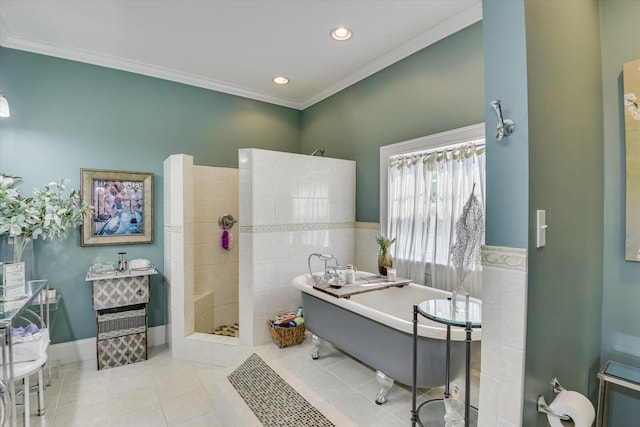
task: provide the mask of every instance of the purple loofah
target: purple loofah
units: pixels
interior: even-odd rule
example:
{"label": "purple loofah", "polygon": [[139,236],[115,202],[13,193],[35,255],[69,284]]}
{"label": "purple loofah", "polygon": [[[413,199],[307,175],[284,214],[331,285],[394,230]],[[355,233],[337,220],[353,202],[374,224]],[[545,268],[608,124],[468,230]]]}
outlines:
{"label": "purple loofah", "polygon": [[222,242],[222,248],[226,250],[229,250],[230,244],[229,232],[226,230],[224,232],[223,230],[221,242]]}

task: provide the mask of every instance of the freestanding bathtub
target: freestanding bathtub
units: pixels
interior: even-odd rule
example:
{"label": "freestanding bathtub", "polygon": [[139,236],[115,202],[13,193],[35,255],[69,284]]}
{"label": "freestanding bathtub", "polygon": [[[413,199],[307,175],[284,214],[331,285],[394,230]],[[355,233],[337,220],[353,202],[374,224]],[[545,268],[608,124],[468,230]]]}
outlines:
{"label": "freestanding bathtub", "polygon": [[[318,359],[323,340],[327,340],[346,353],[375,369],[377,382],[382,386],[376,397],[376,403],[381,404],[386,401],[386,394],[396,380],[405,385],[412,385],[413,347],[413,305],[429,299],[445,299],[451,296],[450,292],[411,283],[402,287],[394,287],[353,295],[348,298],[339,298],[314,288],[314,281],[308,273],[294,278],[292,284],[302,292],[305,326],[311,331],[314,346],[312,357]],[[446,326],[419,316],[417,355],[417,386],[427,388],[438,387],[445,385],[446,367]],[[463,328],[451,327],[451,337],[450,378],[455,378],[463,372],[465,357],[465,333]],[[472,347],[479,345],[481,331],[475,328],[472,334]],[[358,272],[358,277],[368,276],[368,273]]]}

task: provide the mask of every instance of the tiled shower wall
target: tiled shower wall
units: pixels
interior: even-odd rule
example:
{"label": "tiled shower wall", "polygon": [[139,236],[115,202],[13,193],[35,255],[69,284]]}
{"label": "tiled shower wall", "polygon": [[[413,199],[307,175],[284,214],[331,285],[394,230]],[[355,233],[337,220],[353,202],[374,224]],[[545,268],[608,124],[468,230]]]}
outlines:
{"label": "tiled shower wall", "polygon": [[[196,261],[195,242],[201,237],[196,235],[194,221],[194,194],[195,170],[192,156],[177,154],[169,157],[163,162],[164,186],[164,266],[167,303],[167,340],[173,357],[220,366],[229,366],[237,360],[248,356],[251,350],[238,345],[238,339],[221,337],[195,331],[195,265]],[[215,216],[217,229],[217,212]]]}
{"label": "tiled shower wall", "polygon": [[290,285],[292,278],[308,271],[307,260],[310,254],[315,252],[335,254],[341,264],[354,263],[355,231],[355,162],[343,160],[254,149],[243,149],[239,151],[240,185],[240,342],[244,345],[258,345],[271,341],[266,322],[274,314],[297,308],[301,301],[300,292]]}
{"label": "tiled shower wall", "polygon": [[194,248],[194,282],[195,332],[209,333],[216,327],[238,323],[238,228],[237,223],[229,232],[233,243],[229,250],[222,249],[221,240],[223,230],[218,225],[218,218],[224,214],[231,214],[237,221],[238,217],[238,169],[204,166],[193,166],[193,202],[194,234],[193,238]]}
{"label": "tiled shower wall", "polygon": [[364,271],[378,274],[378,266],[377,262],[379,251],[379,247],[375,239],[380,235],[380,224],[377,222],[357,222],[356,225],[355,242],[356,254],[355,265],[359,271]]}

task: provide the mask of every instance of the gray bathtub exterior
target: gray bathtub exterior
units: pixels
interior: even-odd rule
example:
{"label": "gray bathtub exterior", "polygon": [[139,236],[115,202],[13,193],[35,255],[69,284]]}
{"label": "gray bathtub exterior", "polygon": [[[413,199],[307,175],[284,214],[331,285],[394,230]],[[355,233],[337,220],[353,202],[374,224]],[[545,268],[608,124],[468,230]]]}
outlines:
{"label": "gray bathtub exterior", "polygon": [[[405,385],[412,385],[413,347],[413,336],[355,313],[306,293],[302,292],[305,326],[312,332],[357,359],[375,369],[383,371],[386,375]],[[429,388],[443,386],[445,382],[446,340],[422,337],[418,337],[417,355],[417,379],[418,387]],[[451,341],[451,380],[464,373],[465,351],[465,341]],[[413,307],[408,307],[408,312],[412,313]],[[419,323],[426,319],[419,317]]]}

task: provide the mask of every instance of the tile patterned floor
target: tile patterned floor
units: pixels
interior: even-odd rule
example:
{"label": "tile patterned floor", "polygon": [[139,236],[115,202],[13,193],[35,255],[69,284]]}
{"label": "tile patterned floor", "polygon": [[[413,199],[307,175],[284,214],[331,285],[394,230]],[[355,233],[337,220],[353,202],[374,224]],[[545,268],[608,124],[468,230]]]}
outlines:
{"label": "tile patterned floor", "polygon": [[223,325],[214,329],[210,334],[219,335],[233,337],[238,337],[239,335],[239,323],[235,323],[231,325]]}
{"label": "tile patterned floor", "polygon": [[[226,378],[246,360],[238,360],[235,367],[225,368],[174,359],[166,346],[149,348],[149,360],[129,365],[100,371],[96,370],[95,360],[54,367],[51,384],[45,391],[46,414],[41,417],[37,416],[35,393],[31,394],[31,425],[35,427],[201,427],[258,427],[262,425]],[[374,401],[378,388],[375,378],[375,371],[325,343],[319,360],[311,360],[311,340],[307,337],[302,344],[280,349],[272,343],[252,349],[278,375],[333,424],[338,427],[364,426],[375,427],[406,427],[410,425],[411,387],[396,384],[387,394],[388,402],[377,406]],[[420,390],[419,402],[442,396],[442,389]],[[472,393],[477,400],[477,387]],[[19,420],[23,416],[19,407]],[[305,427],[299,424],[294,427]]]}

